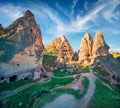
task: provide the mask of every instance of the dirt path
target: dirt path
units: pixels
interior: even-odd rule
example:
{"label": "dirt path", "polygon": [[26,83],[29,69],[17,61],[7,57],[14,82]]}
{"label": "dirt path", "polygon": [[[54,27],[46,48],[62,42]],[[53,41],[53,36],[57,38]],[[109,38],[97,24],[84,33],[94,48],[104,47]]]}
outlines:
{"label": "dirt path", "polygon": [[95,89],[95,82],[96,78],[92,71],[91,67],[89,68],[90,72],[91,73],[86,73],[82,74],[82,76],[86,76],[89,80],[89,83],[88,90],[84,97],[79,101],[80,103],[80,108],[86,108],[90,100],[94,93]]}
{"label": "dirt path", "polygon": [[42,84],[47,83],[52,80],[51,79],[52,78],[57,78],[62,79],[63,78],[67,78],[76,77],[74,75],[62,77],[56,77],[52,75],[50,75],[50,79],[48,80],[44,82],[43,81],[39,81],[27,84],[18,88],[13,90],[9,92],[4,93],[0,93],[0,100],[4,100],[5,98],[9,98],[8,97],[13,95],[27,88],[36,84]]}
{"label": "dirt path", "polygon": [[[93,69],[89,68],[90,69],[90,73],[83,73],[82,76],[84,76],[88,78],[89,80],[89,85],[88,90],[84,97],[80,100],[79,99],[79,104],[80,108],[86,108],[94,92],[95,88],[95,81],[96,77],[93,75],[92,70]],[[40,84],[47,83],[51,80],[51,78],[59,78],[59,79],[66,78],[75,77],[75,75],[71,75],[73,76],[58,77],[53,76],[51,77],[50,78],[49,80],[44,82],[38,82],[40,81],[28,84],[25,85],[16,89],[11,91],[7,94],[3,95],[0,95],[0,100],[2,100],[19,92],[27,88],[36,84],[38,84],[42,83]]]}
{"label": "dirt path", "polygon": [[39,81],[37,82],[27,84],[18,88],[13,90],[8,93],[4,94],[5,93],[2,94],[1,92],[0,96],[0,100],[4,100],[4,99],[17,93],[27,88],[36,84],[39,84],[48,83],[51,79],[47,80],[46,82],[42,82],[40,83]]}

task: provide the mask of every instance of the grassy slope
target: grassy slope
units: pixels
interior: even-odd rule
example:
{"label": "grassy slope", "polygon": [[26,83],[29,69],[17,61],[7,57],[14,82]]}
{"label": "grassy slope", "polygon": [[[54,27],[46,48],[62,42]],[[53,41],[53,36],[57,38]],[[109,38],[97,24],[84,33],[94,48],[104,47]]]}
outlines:
{"label": "grassy slope", "polygon": [[55,48],[51,46],[45,46],[44,53],[46,55],[57,56],[58,54],[58,50]]}
{"label": "grassy slope", "polygon": [[93,69],[95,74],[98,74],[102,76],[108,76],[109,74],[109,73],[103,70],[99,67],[95,66],[97,67],[93,67],[95,68]]}
{"label": "grassy slope", "polygon": [[0,92],[7,90],[12,90],[24,85],[29,83],[33,81],[31,80],[19,80],[21,81],[10,83],[4,83],[0,84]]}
{"label": "grassy slope", "polygon": [[43,64],[46,65],[44,64],[51,66],[55,63],[53,62],[58,58],[56,56],[44,55],[43,60]]}
{"label": "grassy slope", "polygon": [[65,89],[65,88],[53,90],[52,92],[44,95],[40,98],[38,99],[35,105],[34,107],[33,105],[33,108],[38,107],[44,106],[45,104],[50,102],[57,98],[59,96],[64,93],[72,94],[73,95],[78,99],[82,98],[86,92],[88,88],[89,82],[89,80],[85,77],[83,81],[85,90],[84,91],[84,92],[80,94],[79,91],[76,91],[72,89]]}
{"label": "grassy slope", "polygon": [[108,88],[102,84],[101,83],[99,80],[96,80],[95,84],[96,82],[96,87],[95,92],[88,106],[88,108],[120,108],[120,94],[119,94],[114,91],[112,91]]}
{"label": "grassy slope", "polygon": [[53,72],[54,76],[59,77],[69,76],[72,75],[76,74],[85,73],[89,72],[89,68],[87,67],[85,67],[81,69],[80,70],[79,72],[75,71],[77,72],[69,72],[64,68],[62,72],[59,70],[54,70]]}
{"label": "grassy slope", "polygon": [[79,73],[77,72],[73,72],[71,73],[69,72],[65,69],[63,69],[63,71],[58,70],[54,70],[53,72],[54,76],[59,77],[69,76],[75,74]]}
{"label": "grassy slope", "polygon": [[64,85],[68,84],[66,83],[71,83],[73,80],[73,78],[65,78],[61,79],[53,78],[51,81],[45,84],[37,84],[30,87],[16,94],[15,94],[12,96],[8,98],[8,101],[10,105],[10,108],[14,108],[12,107],[17,108],[18,108],[19,101],[20,102],[24,103],[23,104],[22,108],[23,107],[26,108],[29,102],[29,101],[31,94],[36,93],[37,94],[41,92],[42,90],[47,89],[49,90],[57,86]]}
{"label": "grassy slope", "polygon": [[[93,70],[94,70],[94,74],[102,81],[110,86],[115,90],[120,92],[120,86],[111,85],[109,80],[108,80],[104,77],[110,74],[108,72],[104,71],[99,67],[96,66]],[[118,79],[117,78],[117,80],[118,80]]]}

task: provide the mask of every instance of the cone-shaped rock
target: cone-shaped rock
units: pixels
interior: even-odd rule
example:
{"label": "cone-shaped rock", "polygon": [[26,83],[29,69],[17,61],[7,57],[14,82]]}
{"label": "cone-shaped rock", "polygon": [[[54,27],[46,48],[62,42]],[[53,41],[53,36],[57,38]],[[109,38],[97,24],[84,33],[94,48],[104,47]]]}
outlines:
{"label": "cone-shaped rock", "polygon": [[93,57],[100,56],[107,56],[108,54],[109,47],[105,42],[102,32],[97,32],[94,39],[93,44],[92,53]]}
{"label": "cone-shaped rock", "polygon": [[83,61],[87,63],[88,62],[89,62],[90,57],[92,53],[92,39],[89,33],[86,33],[82,39],[80,47],[79,56],[79,61]]}
{"label": "cone-shaped rock", "polygon": [[68,41],[63,35],[60,39],[61,39],[60,47],[59,48],[59,52],[57,60],[59,62],[65,64],[68,62],[72,61],[73,56],[74,54],[73,50]]}

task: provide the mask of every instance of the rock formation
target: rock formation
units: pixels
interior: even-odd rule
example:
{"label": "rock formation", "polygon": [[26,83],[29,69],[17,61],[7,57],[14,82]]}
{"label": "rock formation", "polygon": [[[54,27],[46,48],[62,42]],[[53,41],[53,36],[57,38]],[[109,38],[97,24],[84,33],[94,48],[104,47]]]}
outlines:
{"label": "rock formation", "polygon": [[109,52],[108,53],[109,48],[110,47],[106,44],[104,39],[103,36],[102,32],[97,32],[94,39],[93,44],[92,51],[93,57],[96,56],[94,57],[99,56],[107,56]]}
{"label": "rock formation", "polygon": [[2,24],[0,24],[0,35],[1,35],[4,29],[2,26]]}
{"label": "rock formation", "polygon": [[94,63],[94,59],[99,56],[105,56],[109,55],[108,49],[109,51],[109,46],[105,43],[102,32],[97,32],[93,41],[91,37],[89,34],[90,33],[86,33],[81,42],[79,56],[79,61],[81,61],[84,63],[82,64]]}
{"label": "rock formation", "polygon": [[72,61],[73,56],[74,54],[73,50],[68,41],[63,35],[60,39],[61,39],[61,42],[59,48],[59,52],[57,60],[59,62],[65,64],[68,62]]}
{"label": "rock formation", "polygon": [[[3,75],[3,77],[6,77],[6,75],[9,79],[9,75],[11,77],[15,74],[17,77],[17,79],[23,79],[26,77],[30,77],[34,79],[39,78],[42,71],[43,73],[44,69],[42,65],[43,51],[44,47],[42,41],[42,37],[39,25],[37,25],[33,14],[32,15],[31,11],[27,10],[25,13],[25,15],[23,17],[19,18],[15,21],[11,25],[4,29],[0,37],[4,38],[6,39],[5,43],[7,43],[5,47],[3,48],[5,53],[4,55],[2,55],[2,61],[5,61],[0,63],[0,71]],[[9,44],[9,40],[11,43],[11,44]],[[9,54],[7,53],[8,51],[9,51]],[[10,45],[12,46],[9,48]],[[8,50],[12,50],[10,51]]]}
{"label": "rock formation", "polygon": [[51,46],[57,49],[58,50],[59,50],[61,43],[62,39],[61,41],[61,38],[56,38],[58,39],[53,40],[50,45]]}
{"label": "rock formation", "polygon": [[50,45],[45,46],[44,53],[46,55],[54,56],[58,56],[59,49],[61,44],[61,38],[57,38],[53,40],[50,44]]}
{"label": "rock formation", "polygon": [[93,42],[91,37],[89,33],[86,33],[84,37],[82,39],[80,47],[79,56],[79,61],[84,61],[84,63],[88,64],[86,63],[90,62],[90,58],[92,53],[92,42]]}

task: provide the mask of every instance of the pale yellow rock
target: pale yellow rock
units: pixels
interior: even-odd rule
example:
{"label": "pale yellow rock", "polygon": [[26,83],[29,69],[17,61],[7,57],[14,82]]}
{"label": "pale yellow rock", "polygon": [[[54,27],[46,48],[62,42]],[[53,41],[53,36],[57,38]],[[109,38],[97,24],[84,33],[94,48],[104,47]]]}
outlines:
{"label": "pale yellow rock", "polygon": [[85,65],[86,64],[88,63],[91,56],[92,50],[92,39],[89,33],[86,33],[82,39],[80,47],[79,56],[79,61],[83,61]]}

